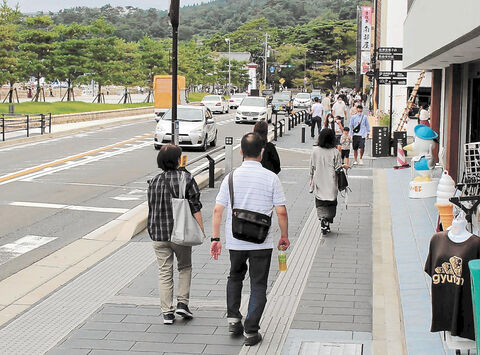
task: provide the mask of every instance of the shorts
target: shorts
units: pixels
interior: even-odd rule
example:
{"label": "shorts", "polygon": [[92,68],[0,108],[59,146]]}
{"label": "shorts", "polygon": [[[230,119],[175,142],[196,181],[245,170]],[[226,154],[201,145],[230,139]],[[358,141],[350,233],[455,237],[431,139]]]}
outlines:
{"label": "shorts", "polygon": [[357,135],[354,135],[353,138],[352,146],[354,151],[355,151],[359,149],[364,149],[365,147],[365,138],[362,137]]}
{"label": "shorts", "polygon": [[336,136],[336,146],[340,146],[341,144],[340,142],[341,136],[342,135],[338,134]]}
{"label": "shorts", "polygon": [[342,159],[349,158],[350,153],[350,149],[345,149],[347,150],[342,149],[341,152],[341,157]]}

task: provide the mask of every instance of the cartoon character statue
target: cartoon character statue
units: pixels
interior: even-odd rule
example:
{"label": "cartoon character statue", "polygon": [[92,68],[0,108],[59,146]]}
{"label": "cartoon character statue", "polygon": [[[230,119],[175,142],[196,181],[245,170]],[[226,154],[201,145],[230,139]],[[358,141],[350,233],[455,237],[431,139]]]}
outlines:
{"label": "cartoon character statue", "polygon": [[413,180],[409,183],[409,198],[423,198],[436,196],[438,181],[439,180],[432,177],[435,164],[433,155],[433,151],[437,143],[438,134],[429,127],[425,125],[417,125],[414,130],[415,135],[415,139],[413,143],[404,147],[405,150],[412,151],[415,155],[412,159],[411,163]]}

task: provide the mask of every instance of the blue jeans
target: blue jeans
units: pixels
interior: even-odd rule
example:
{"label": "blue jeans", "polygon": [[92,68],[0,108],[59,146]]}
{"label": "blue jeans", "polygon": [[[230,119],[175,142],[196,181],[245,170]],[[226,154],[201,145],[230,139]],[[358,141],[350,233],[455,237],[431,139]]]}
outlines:
{"label": "blue jeans", "polygon": [[[240,312],[241,299],[243,283],[247,270],[249,271],[251,289],[248,309],[248,313],[245,319],[244,328],[246,333],[256,333],[260,329],[259,325],[267,300],[266,294],[272,251],[272,249],[263,249],[261,250],[229,250],[231,263],[230,272],[227,283],[227,318],[235,318],[241,321],[242,315]],[[246,264],[248,259],[249,267]]]}

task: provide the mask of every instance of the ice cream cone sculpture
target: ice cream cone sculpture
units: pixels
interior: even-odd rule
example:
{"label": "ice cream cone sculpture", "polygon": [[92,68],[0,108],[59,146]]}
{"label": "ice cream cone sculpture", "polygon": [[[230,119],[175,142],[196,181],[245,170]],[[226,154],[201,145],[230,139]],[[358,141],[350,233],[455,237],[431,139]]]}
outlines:
{"label": "ice cream cone sculpture", "polygon": [[451,226],[454,217],[453,214],[453,204],[440,204],[436,203],[435,206],[438,209],[440,218],[444,232],[447,228]]}
{"label": "ice cream cone sculpture", "polygon": [[453,212],[453,205],[449,199],[454,196],[456,190],[456,186],[454,181],[449,175],[447,170],[444,170],[438,184],[437,191],[437,197],[435,205],[438,209],[443,229],[444,230],[451,226],[454,217]]}

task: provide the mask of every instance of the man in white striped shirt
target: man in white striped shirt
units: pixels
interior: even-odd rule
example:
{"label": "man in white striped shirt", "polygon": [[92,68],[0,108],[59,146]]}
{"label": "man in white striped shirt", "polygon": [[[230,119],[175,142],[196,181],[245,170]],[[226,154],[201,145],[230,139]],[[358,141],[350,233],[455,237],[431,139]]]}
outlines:
{"label": "man in white striped shirt", "polygon": [[[229,251],[231,264],[227,285],[227,315],[230,333],[237,336],[244,331],[245,345],[250,346],[255,345],[263,339],[258,331],[260,320],[266,304],[266,294],[268,278],[273,247],[273,228],[269,230],[266,240],[261,245],[237,239],[232,234],[232,207],[230,201],[228,175],[223,181],[217,196],[213,219],[213,233],[211,249],[211,254],[216,261],[221,252],[220,229],[223,211],[227,208],[227,218],[225,226],[226,242],[226,247]],[[257,133],[248,133],[242,138],[241,147],[244,160],[243,164],[233,172],[233,187],[235,208],[256,212],[271,216],[275,208],[281,233],[278,248],[286,249],[290,244],[288,237],[288,219],[285,204],[285,198],[280,180],[274,173],[262,167],[261,162],[264,142]],[[240,311],[241,296],[243,281],[248,268],[248,260],[251,291],[248,312],[243,326],[241,322],[242,318]]]}

